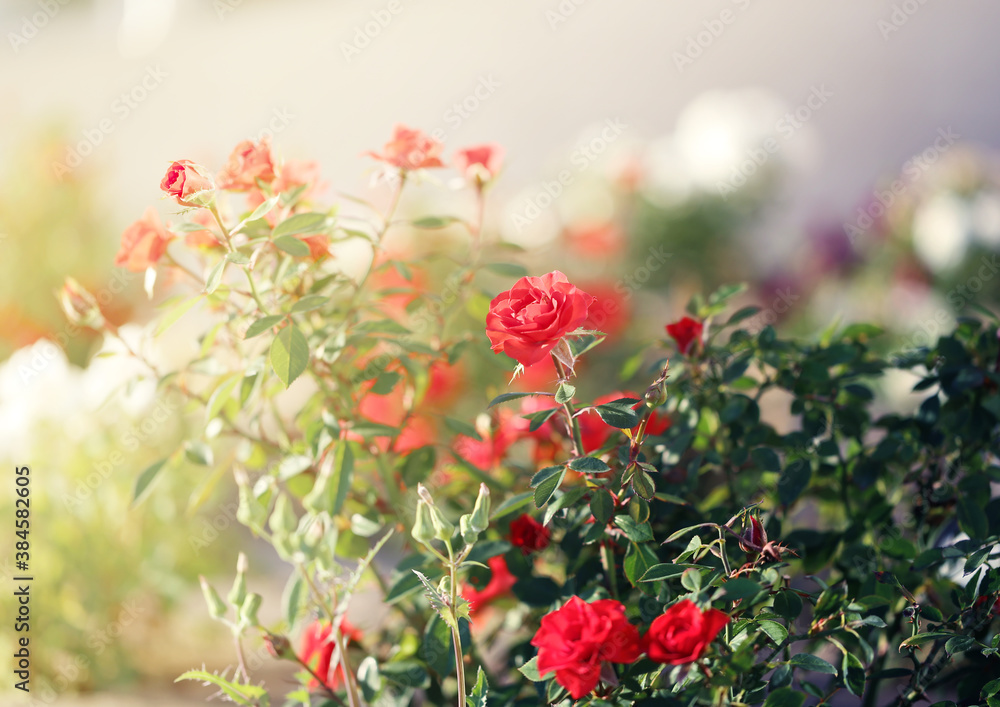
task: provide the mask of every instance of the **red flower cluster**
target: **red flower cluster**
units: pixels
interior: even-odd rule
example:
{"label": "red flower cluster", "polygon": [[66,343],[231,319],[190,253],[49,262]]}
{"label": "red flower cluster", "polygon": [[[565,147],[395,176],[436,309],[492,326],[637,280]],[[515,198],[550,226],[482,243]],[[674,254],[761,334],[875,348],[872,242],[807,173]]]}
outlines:
{"label": "red flower cluster", "polygon": [[588,604],[575,595],[563,607],[544,616],[531,644],[538,648],[538,669],[542,676],[554,671],[557,682],[568,690],[575,700],[593,691],[599,681],[603,662],[632,663],[643,653],[656,662],[672,665],[686,664],[698,660],[729,619],[728,615],[716,609],[700,610],[687,598],[669,607],[664,614],[654,620],[648,632],[640,639],[638,629],[627,621],[623,604],[613,600],[599,600]]}
{"label": "red flower cluster", "polygon": [[526,367],[541,360],[567,335],[586,322],[589,309],[596,298],[572,285],[562,272],[554,271],[540,277],[522,277],[510,290],[500,294],[492,300],[486,320],[486,329],[494,352],[506,354]]}

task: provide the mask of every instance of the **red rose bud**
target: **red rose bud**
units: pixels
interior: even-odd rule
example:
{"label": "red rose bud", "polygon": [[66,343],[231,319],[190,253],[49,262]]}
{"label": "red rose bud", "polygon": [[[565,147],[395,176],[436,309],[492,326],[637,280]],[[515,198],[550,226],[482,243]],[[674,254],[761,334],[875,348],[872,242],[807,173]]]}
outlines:
{"label": "red rose bud", "polygon": [[502,164],[504,151],[500,145],[493,143],[489,143],[458,150],[454,155],[453,162],[456,169],[467,179],[481,186],[496,177]]}
{"label": "red rose bud", "polygon": [[668,608],[664,614],[655,619],[642,641],[643,649],[649,658],[662,664],[679,665],[690,663],[700,658],[705,652],[708,646],[730,619],[726,613],[712,608],[702,611],[690,600],[684,599]]}
{"label": "red rose bud", "polygon": [[551,532],[530,515],[524,514],[510,524],[510,541],[513,546],[519,548],[526,553],[541,551],[549,545]]}
{"label": "red rose bud", "polygon": [[[749,523],[745,528],[742,534],[740,544],[740,548],[746,552],[752,554],[757,554],[767,543],[767,535],[762,523],[755,517],[751,517]],[[749,545],[743,541],[749,542]]]}
{"label": "red rose bud", "polygon": [[686,316],[684,318],[665,327],[667,334],[674,339],[681,354],[685,355],[693,349],[697,349],[700,344],[703,331],[703,323]]}
{"label": "red rose bud", "polygon": [[542,676],[555,671],[556,681],[568,690],[574,699],[579,699],[592,692],[599,682],[603,663],[607,661],[619,663],[632,663],[641,655],[638,629],[629,623],[625,615],[625,607],[618,601],[607,599],[587,603],[574,595],[563,607],[542,617],[540,627],[531,641],[538,649],[537,667]]}
{"label": "red rose bud", "polygon": [[500,294],[492,300],[486,320],[486,330],[495,353],[504,353],[525,366],[531,366],[544,358],[569,334],[585,323],[595,298],[571,284],[563,273],[554,271],[540,277],[522,277],[510,290]]}
{"label": "red rose bud", "polygon": [[215,201],[215,185],[211,177],[205,169],[189,160],[180,160],[172,163],[161,181],[160,188],[169,195],[175,198],[179,205],[191,207],[206,207]]}

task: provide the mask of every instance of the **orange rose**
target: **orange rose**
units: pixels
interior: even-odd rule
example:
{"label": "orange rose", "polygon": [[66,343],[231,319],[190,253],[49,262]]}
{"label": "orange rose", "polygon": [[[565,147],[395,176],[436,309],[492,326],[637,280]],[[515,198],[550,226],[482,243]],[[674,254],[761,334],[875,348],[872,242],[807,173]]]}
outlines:
{"label": "orange rose", "polygon": [[166,251],[167,244],[177,236],[166,228],[153,208],[149,208],[142,217],[127,227],[122,236],[120,249],[115,259],[115,265],[125,267],[132,272],[140,272],[155,265]]}
{"label": "orange rose", "polygon": [[245,191],[255,188],[258,180],[267,183],[275,179],[275,169],[269,139],[265,138],[256,143],[246,140],[238,144],[231,154],[227,163],[220,172],[217,179],[220,188],[232,191]]}
{"label": "orange rose", "polygon": [[394,130],[393,138],[384,146],[383,155],[368,151],[367,155],[405,171],[410,170],[444,166],[439,157],[443,146],[437,141],[418,130],[413,130],[401,125],[397,125]]}
{"label": "orange rose", "polygon": [[180,205],[192,207],[197,206],[206,206],[214,200],[214,184],[210,176],[199,166],[189,160],[180,160],[172,163],[166,174],[161,181],[160,188],[169,195],[174,197]]}

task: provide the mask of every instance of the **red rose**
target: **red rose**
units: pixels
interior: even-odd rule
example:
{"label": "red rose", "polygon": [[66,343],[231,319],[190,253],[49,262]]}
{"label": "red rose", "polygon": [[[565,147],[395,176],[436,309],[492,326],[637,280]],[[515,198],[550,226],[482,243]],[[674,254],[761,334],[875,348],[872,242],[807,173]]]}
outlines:
{"label": "red rose", "polygon": [[563,607],[544,616],[531,644],[538,648],[538,670],[542,676],[554,671],[557,682],[568,690],[574,699],[579,699],[592,691],[598,685],[602,662],[632,663],[641,655],[638,630],[625,618],[625,607],[616,600],[599,600],[588,604],[575,595]]}
{"label": "red rose", "polygon": [[[344,683],[344,677],[342,663],[338,662],[335,673],[330,674],[330,665],[335,645],[331,637],[331,624],[326,621],[315,621],[307,627],[302,636],[302,646],[299,656],[302,661],[311,667],[318,676],[324,680],[324,684],[330,689],[335,691]],[[345,639],[345,645],[352,640],[361,641],[361,632],[350,624],[345,618],[341,620],[340,630]],[[311,679],[308,686],[312,688],[320,687],[317,679]]]}
{"label": "red rose", "polygon": [[126,228],[122,235],[120,249],[115,258],[115,265],[125,267],[132,272],[140,272],[155,265],[165,252],[168,243],[177,236],[168,230],[161,222],[157,213],[153,208],[148,208],[143,217]]}
{"label": "red rose", "polygon": [[488,560],[488,564],[492,572],[491,578],[484,588],[478,589],[470,585],[463,587],[461,594],[470,604],[470,610],[474,612],[485,607],[494,601],[507,595],[516,583],[516,578],[510,571],[502,554]]}
{"label": "red rose", "polygon": [[372,152],[366,153],[367,155],[396,167],[401,170],[411,170],[444,166],[439,157],[443,147],[441,143],[418,130],[413,130],[398,124],[394,129],[393,138],[384,146],[382,155]]}
{"label": "red rose", "polygon": [[236,146],[231,154],[227,163],[218,175],[218,184],[220,188],[232,191],[247,191],[257,187],[257,180],[264,182],[270,182],[276,178],[275,169],[268,137],[256,143],[248,140],[243,141]]}
{"label": "red rose", "polygon": [[703,323],[686,316],[684,318],[665,327],[667,334],[673,338],[677,344],[681,354],[686,355],[693,345],[697,345],[700,341],[703,330]]}
{"label": "red rose", "polygon": [[[750,554],[756,554],[760,552],[759,548],[763,548],[767,543],[767,534],[762,524],[759,519],[755,517],[751,517],[749,523],[742,533],[739,545],[741,549]],[[744,543],[744,540],[755,545],[757,549]]]}
{"label": "red rose", "polygon": [[709,644],[730,619],[726,613],[713,608],[702,611],[690,600],[685,599],[669,607],[664,614],[654,620],[649,630],[643,638],[642,647],[649,658],[662,664],[679,665],[693,662],[702,656]]}
{"label": "red rose", "polygon": [[161,181],[160,188],[169,195],[175,198],[180,205],[192,207],[197,206],[204,206],[212,200],[212,193],[215,187],[211,177],[199,166],[189,160],[180,160],[172,163]]}
{"label": "red rose", "polygon": [[580,327],[587,320],[589,308],[596,298],[571,284],[563,273],[555,271],[539,277],[523,277],[508,291],[500,294],[492,300],[486,320],[488,335],[495,353],[503,352],[526,367],[541,360],[556,346],[563,337]]}
{"label": "red rose", "polygon": [[510,534],[509,539],[512,545],[527,553],[541,551],[549,545],[551,534],[549,530],[530,515],[523,514],[510,524]]}
{"label": "red rose", "polygon": [[454,154],[453,161],[455,168],[467,178],[480,184],[487,182],[494,178],[499,171],[503,160],[504,150],[499,144],[489,143],[459,150]]}

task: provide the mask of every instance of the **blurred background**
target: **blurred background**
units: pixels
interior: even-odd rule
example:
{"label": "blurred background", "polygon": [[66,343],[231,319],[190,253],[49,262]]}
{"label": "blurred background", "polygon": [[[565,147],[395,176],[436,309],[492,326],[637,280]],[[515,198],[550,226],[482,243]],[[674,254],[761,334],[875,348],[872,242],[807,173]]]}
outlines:
{"label": "blurred background", "polygon": [[[0,15],[0,360],[0,454],[7,463],[32,466],[36,621],[32,626],[35,674],[43,700],[94,705],[140,698],[144,704],[189,704],[169,686],[176,674],[218,651],[217,667],[227,665],[230,646],[205,626],[195,575],[230,576],[241,535],[216,484],[221,476],[195,466],[171,476],[138,510],[128,506],[136,476],[182,437],[184,417],[127,380],[133,372],[98,354],[103,344],[65,324],[54,293],[70,274],[98,295],[107,317],[118,324],[149,319],[153,311],[138,278],[111,267],[121,231],[152,203],[168,219],[177,207],[160,199],[159,181],[171,160],[186,158],[218,169],[239,140],[270,136],[284,158],[317,160],[331,191],[367,195],[375,164],[360,153],[381,148],[397,121],[422,129],[454,148],[491,140],[506,147],[506,171],[492,194],[487,228],[499,237],[532,249],[531,262],[560,267],[601,299],[605,330],[630,328],[637,341],[662,338],[662,325],[679,317],[690,296],[732,280],[750,283],[746,301],[764,307],[751,325],[774,324],[808,336],[835,321],[872,321],[888,329],[887,346],[921,346],[978,306],[995,310],[1000,294],[1000,92],[996,91],[1000,6],[971,0],[846,0],[826,4],[749,0],[624,5],[596,0],[515,0],[489,5],[423,0],[378,0],[335,3],[305,0],[2,0]],[[424,193],[430,207],[446,213],[448,189]],[[887,398],[906,391],[886,381]]]}

